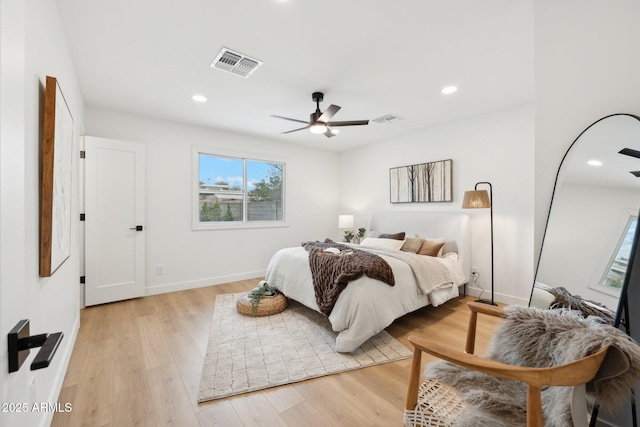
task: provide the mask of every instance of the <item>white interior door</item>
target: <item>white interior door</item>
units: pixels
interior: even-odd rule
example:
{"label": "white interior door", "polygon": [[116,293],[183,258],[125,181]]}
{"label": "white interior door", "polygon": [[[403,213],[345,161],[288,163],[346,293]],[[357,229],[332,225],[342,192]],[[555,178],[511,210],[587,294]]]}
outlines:
{"label": "white interior door", "polygon": [[86,306],[145,296],[145,146],[142,144],[92,137],[85,137],[85,166],[86,174],[85,197],[86,262],[85,269],[86,282],[85,289],[85,302]]}

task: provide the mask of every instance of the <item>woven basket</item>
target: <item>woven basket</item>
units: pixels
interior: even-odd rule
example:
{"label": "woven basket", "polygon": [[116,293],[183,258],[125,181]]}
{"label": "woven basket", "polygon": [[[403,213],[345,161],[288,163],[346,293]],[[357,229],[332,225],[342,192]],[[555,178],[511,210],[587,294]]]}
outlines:
{"label": "woven basket", "polygon": [[287,307],[287,299],[283,294],[279,293],[272,297],[264,297],[260,300],[255,308],[252,305],[251,299],[246,293],[236,300],[236,307],[238,312],[244,315],[256,317],[265,316],[280,313]]}

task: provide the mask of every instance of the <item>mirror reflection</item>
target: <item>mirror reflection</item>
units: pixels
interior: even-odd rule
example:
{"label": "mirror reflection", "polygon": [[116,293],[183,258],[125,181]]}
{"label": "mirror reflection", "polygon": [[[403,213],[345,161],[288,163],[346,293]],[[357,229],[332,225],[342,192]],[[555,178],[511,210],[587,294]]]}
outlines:
{"label": "mirror reflection", "polygon": [[530,303],[534,307],[546,308],[564,298],[580,297],[579,301],[589,307],[605,306],[615,315],[632,245],[640,203],[640,118],[625,114],[617,114],[601,119],[590,126],[572,143],[561,164],[557,176]]}

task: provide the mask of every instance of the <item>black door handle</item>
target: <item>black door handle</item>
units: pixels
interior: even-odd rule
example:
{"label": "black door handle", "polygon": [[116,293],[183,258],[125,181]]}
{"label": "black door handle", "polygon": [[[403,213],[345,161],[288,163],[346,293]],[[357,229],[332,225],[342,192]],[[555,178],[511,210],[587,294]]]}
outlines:
{"label": "black door handle", "polygon": [[141,231],[143,231],[143,227],[142,225],[138,225],[132,228],[130,228],[130,230]]}

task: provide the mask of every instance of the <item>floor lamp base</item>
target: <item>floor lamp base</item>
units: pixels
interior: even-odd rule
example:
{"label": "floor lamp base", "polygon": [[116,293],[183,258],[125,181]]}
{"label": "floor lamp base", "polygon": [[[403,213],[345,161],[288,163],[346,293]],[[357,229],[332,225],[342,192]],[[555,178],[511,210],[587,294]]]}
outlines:
{"label": "floor lamp base", "polygon": [[479,299],[474,302],[478,302],[490,305],[497,306],[498,306],[498,304],[489,300],[485,300]]}

